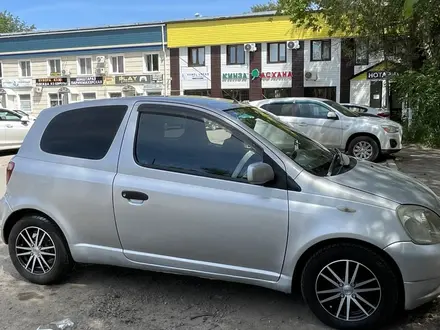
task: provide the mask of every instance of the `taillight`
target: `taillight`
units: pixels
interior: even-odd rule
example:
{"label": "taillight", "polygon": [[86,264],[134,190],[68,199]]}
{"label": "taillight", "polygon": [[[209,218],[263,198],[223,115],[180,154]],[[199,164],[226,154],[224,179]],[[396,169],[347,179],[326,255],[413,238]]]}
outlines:
{"label": "taillight", "polygon": [[7,185],[9,181],[13,172],[15,165],[16,164],[12,161],[10,161],[7,166],[6,173],[6,183]]}
{"label": "taillight", "polygon": [[387,113],[378,113],[377,115],[381,117],[389,117],[389,114]]}

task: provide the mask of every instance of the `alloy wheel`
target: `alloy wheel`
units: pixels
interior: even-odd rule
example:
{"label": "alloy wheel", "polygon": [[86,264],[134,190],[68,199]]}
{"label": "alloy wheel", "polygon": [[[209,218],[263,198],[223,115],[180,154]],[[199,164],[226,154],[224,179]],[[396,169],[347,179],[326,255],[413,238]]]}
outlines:
{"label": "alloy wheel", "polygon": [[363,159],[368,159],[372,156],[373,152],[373,147],[369,142],[365,141],[360,141],[354,146],[353,150],[353,154],[356,158]]}
{"label": "alloy wheel", "polygon": [[377,278],[371,270],[361,263],[351,260],[339,260],[329,264],[322,269],[316,279],[315,286],[315,290],[317,298],[322,307],[331,315],[336,318],[341,320],[350,322],[363,320],[369,317],[378,309],[382,296],[382,292],[380,284]]}
{"label": "alloy wheel", "polygon": [[52,270],[56,260],[56,250],[54,242],[48,233],[39,227],[27,227],[21,231],[17,237],[15,247],[17,259],[25,270],[34,275],[40,275],[45,274]]}

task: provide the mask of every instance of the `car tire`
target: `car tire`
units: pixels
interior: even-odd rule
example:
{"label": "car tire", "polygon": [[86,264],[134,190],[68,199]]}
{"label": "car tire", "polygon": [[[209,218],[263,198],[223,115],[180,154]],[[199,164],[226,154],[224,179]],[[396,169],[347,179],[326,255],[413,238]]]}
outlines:
{"label": "car tire", "polygon": [[50,221],[44,217],[36,215],[22,217],[13,227],[8,238],[8,248],[11,259],[14,266],[21,276],[30,282],[37,284],[44,285],[59,283],[72,268],[73,262],[64,238],[60,230]]}
{"label": "car tire", "polygon": [[[344,243],[331,245],[317,251],[308,261],[303,270],[301,278],[301,289],[303,297],[311,310],[324,324],[337,329],[373,329],[383,325],[395,315],[400,306],[401,295],[398,276],[394,273],[388,263],[383,257],[372,250],[360,245]],[[347,302],[350,302],[349,318],[347,321]],[[349,264],[347,281],[346,270],[347,260]],[[332,271],[338,275],[339,279],[331,272]],[[355,276],[352,284],[353,273]],[[374,279],[368,283],[364,282]]]}
{"label": "car tire", "polygon": [[[380,148],[378,144],[372,137],[366,136],[361,136],[354,138],[350,143],[348,147],[348,153],[353,156],[361,159],[374,162],[378,157],[380,154]],[[358,146],[360,148],[364,147],[372,151],[367,154],[369,156],[364,158],[363,157],[359,157],[359,153],[357,150]]]}

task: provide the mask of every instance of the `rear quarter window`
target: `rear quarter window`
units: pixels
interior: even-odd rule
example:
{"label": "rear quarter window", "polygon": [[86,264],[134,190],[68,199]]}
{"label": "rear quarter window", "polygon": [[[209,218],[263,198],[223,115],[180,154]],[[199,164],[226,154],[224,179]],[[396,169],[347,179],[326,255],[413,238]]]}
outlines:
{"label": "rear quarter window", "polygon": [[110,105],[103,106],[80,108],[64,112],[57,115],[50,121],[43,134],[40,143],[40,148],[45,152],[51,154],[85,159],[96,160],[102,159],[107,153],[119,128],[128,108],[126,105]]}

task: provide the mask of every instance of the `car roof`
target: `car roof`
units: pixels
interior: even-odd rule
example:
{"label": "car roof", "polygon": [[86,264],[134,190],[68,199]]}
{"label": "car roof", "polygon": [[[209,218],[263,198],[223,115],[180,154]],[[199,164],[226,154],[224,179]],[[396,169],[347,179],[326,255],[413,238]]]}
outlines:
{"label": "car roof", "polygon": [[311,97],[286,97],[284,98],[277,98],[263,99],[250,102],[250,104],[264,104],[276,102],[282,102],[297,101],[301,100],[308,101],[318,101],[322,102],[325,101],[329,101],[328,99]]}
{"label": "car roof", "polygon": [[181,105],[186,105],[202,107],[203,108],[214,111],[223,111],[235,108],[250,106],[236,101],[227,99],[198,96],[132,96],[134,97],[129,97],[105,99],[101,99],[78,102],[48,108],[43,111],[48,112],[56,112],[58,113],[82,107],[89,107],[106,105],[134,104],[138,102],[158,102],[175,103]]}

